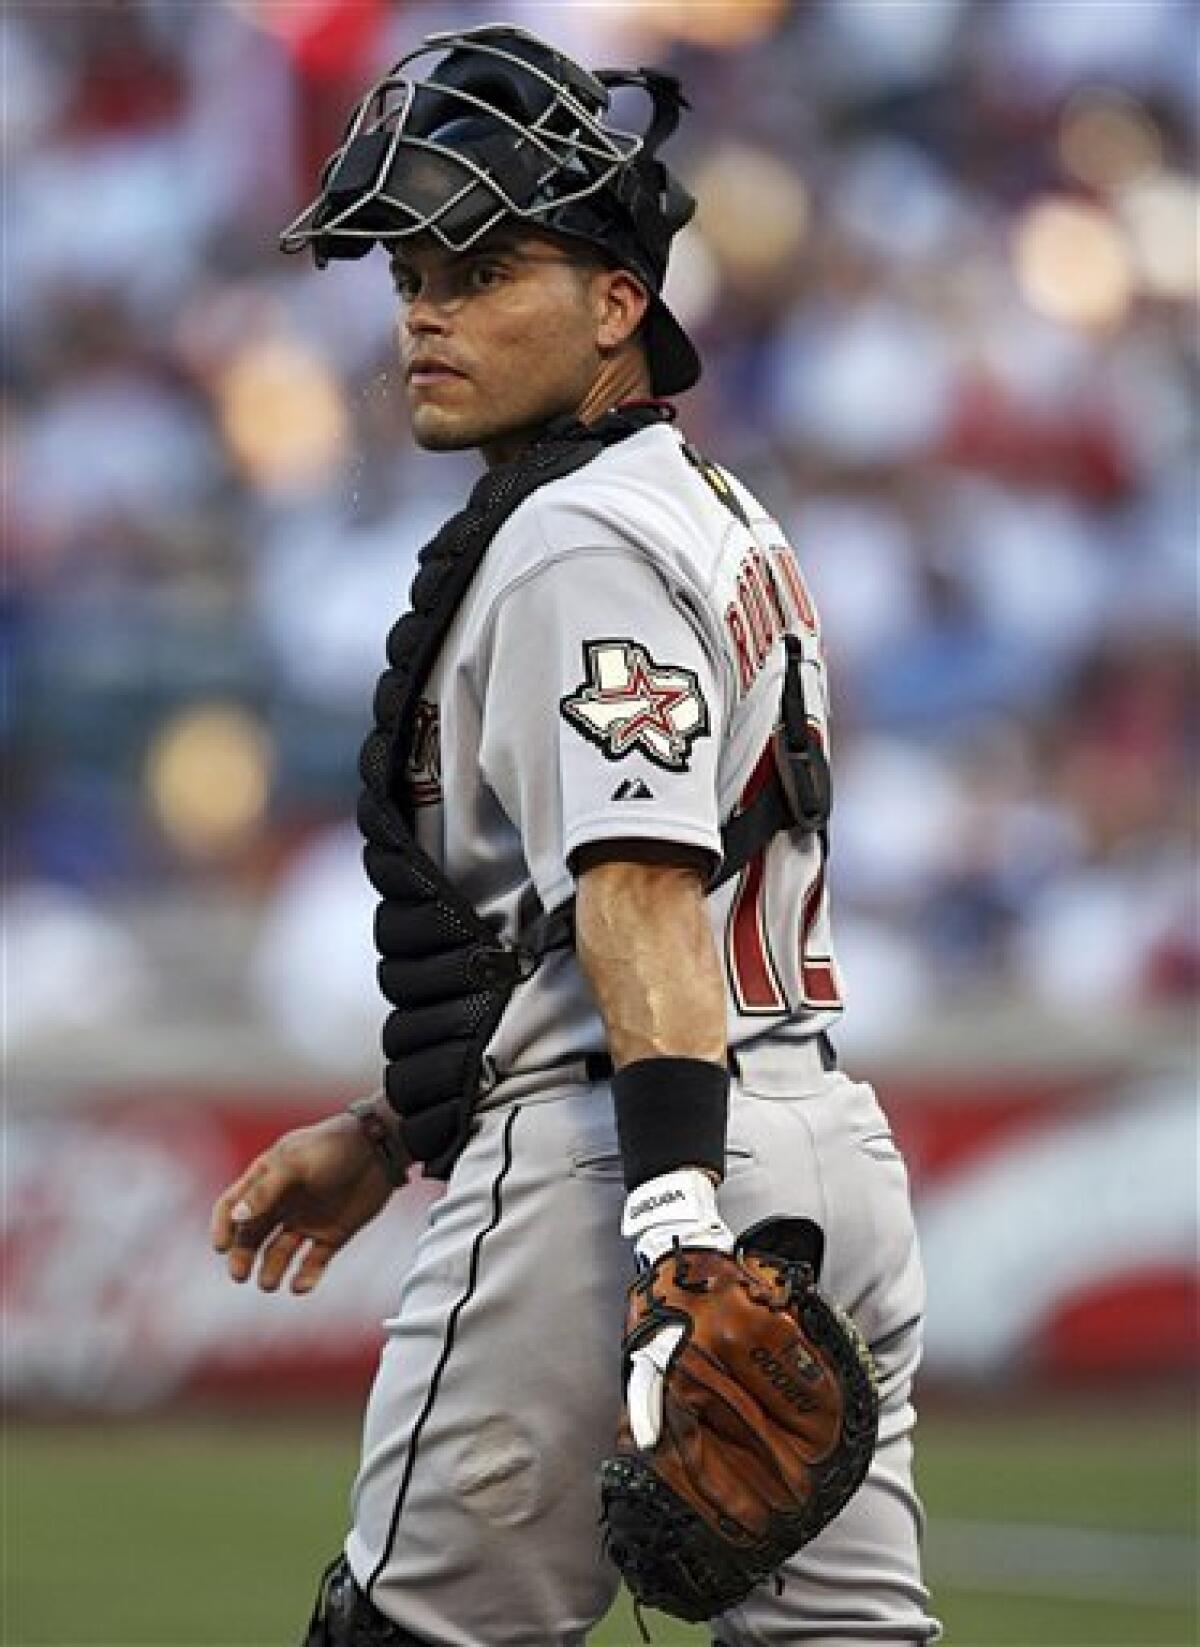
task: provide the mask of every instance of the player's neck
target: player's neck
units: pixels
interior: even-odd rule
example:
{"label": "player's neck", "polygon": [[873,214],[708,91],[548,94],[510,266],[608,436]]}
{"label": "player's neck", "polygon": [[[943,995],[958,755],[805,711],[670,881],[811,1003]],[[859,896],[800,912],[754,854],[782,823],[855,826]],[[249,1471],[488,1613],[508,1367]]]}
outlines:
{"label": "player's neck", "polygon": [[[579,421],[590,424],[597,421],[615,407],[626,401],[649,399],[653,394],[648,367],[640,350],[629,350],[602,363],[590,387],[579,403],[574,414]],[[501,438],[482,447],[481,451],[489,469],[511,461],[536,438],[538,430],[523,430]]]}
{"label": "player's neck", "polygon": [[615,407],[628,400],[643,400],[652,397],[652,388],[648,368],[640,350],[630,349],[604,362],[588,393],[580,404],[576,414],[580,421],[589,424],[597,421]]}

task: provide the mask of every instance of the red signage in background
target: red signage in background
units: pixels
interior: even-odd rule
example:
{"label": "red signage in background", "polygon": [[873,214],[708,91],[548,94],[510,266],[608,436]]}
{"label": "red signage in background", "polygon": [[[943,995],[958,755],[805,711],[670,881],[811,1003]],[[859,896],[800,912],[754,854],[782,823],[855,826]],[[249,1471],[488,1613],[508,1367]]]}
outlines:
{"label": "red signage in background", "polygon": [[237,9],[249,22],[279,40],[294,65],[299,116],[296,140],[297,200],[313,198],[322,166],[340,140],[347,118],[369,82],[385,70],[386,22],[396,10],[384,0],[238,0]]}
{"label": "red signage in background", "polygon": [[392,8],[383,0],[239,0],[236,8],[243,18],[281,41],[300,75],[310,81],[353,81],[366,78],[376,66],[385,21]]}
{"label": "red signage in background", "polygon": [[[10,1117],[3,1232],[5,1395],[23,1409],[139,1410],[198,1393],[253,1403],[361,1392],[369,1379],[403,1268],[438,1186],[414,1183],[336,1259],[320,1289],[305,1299],[232,1286],[208,1243],[209,1209],[218,1189],[279,1131],[334,1106],[289,1107],[257,1095],[233,1102],[180,1092],[167,1101],[93,1104],[83,1109]],[[1166,1081],[1128,1090],[1058,1082],[1006,1087],[993,1081],[885,1092],[898,1140],[909,1158],[929,1282],[926,1375],[939,1381],[1041,1379],[1184,1373],[1197,1366],[1195,1248],[1195,1109],[1182,1083]]]}
{"label": "red signage in background", "polygon": [[1194,1095],[1183,1075],[1111,1084],[1060,1081],[956,1083],[954,1089],[888,1093],[898,1139],[910,1162],[929,1293],[926,1329],[926,1376],[946,1381],[1026,1383],[1093,1378],[1188,1376],[1200,1368],[1200,1279],[1197,1272],[1197,1117]]}
{"label": "red signage in background", "polygon": [[419,1182],[409,1188],[335,1262],[320,1289],[307,1300],[230,1284],[207,1240],[210,1208],[217,1191],[282,1128],[313,1119],[312,1109],[207,1104],[181,1094],[153,1105],[105,1103],[85,1110],[10,1120],[9,1181],[3,1228],[5,1383],[8,1396],[23,1406],[137,1410],[203,1390],[263,1401],[362,1387],[377,1354],[382,1319],[395,1308],[397,1279],[435,1190]]}

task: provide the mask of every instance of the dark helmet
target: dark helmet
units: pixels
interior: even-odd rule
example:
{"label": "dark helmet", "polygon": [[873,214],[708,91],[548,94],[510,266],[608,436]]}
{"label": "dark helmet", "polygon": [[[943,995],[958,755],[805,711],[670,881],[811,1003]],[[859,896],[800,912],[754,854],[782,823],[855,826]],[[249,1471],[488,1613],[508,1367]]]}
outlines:
{"label": "dark helmet", "polygon": [[[701,372],[695,348],[660,296],[672,238],[694,214],[695,200],[655,155],[674,130],[686,102],[675,77],[650,69],[588,71],[536,36],[506,25],[433,35],[399,61],[361,100],[350,119],[343,143],[324,166],[320,196],[283,232],[281,246],[290,253],[311,246],[319,267],[333,258],[360,258],[378,242],[389,246],[420,233],[431,233],[452,251],[464,251],[506,217],[580,240],[638,276],[652,296],[644,334],[655,393],[672,395],[693,386]],[[612,87],[638,87],[650,96],[653,113],[645,133],[624,132],[606,123]],[[426,79],[409,70],[418,59],[445,53]]]}

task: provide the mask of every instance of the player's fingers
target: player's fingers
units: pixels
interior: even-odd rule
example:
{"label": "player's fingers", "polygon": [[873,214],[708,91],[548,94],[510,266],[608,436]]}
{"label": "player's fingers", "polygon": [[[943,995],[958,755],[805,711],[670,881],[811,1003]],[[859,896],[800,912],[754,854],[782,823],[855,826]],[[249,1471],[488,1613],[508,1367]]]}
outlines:
{"label": "player's fingers", "polygon": [[335,1245],[326,1240],[314,1240],[292,1278],[291,1289],[293,1293],[304,1294],[313,1290],[319,1283],[337,1249]]}
{"label": "player's fingers", "polygon": [[257,1246],[273,1226],[276,1206],[288,1187],[287,1177],[265,1157],[259,1157],[220,1196],[214,1206],[211,1219],[211,1240],[217,1252],[226,1252],[236,1245]]}
{"label": "player's fingers", "polygon": [[276,1226],[269,1222],[243,1220],[235,1223],[233,1239],[226,1256],[227,1271],[231,1279],[240,1283],[247,1281],[253,1272],[265,1240]]}
{"label": "player's fingers", "polygon": [[235,1242],[228,1251],[226,1259],[226,1267],[229,1277],[236,1282],[243,1283],[248,1280],[253,1271],[258,1255],[256,1247],[249,1245],[240,1245]]}
{"label": "player's fingers", "polygon": [[307,1238],[302,1232],[288,1229],[278,1229],[262,1247],[258,1273],[258,1285],[261,1290],[269,1292],[277,1289],[290,1265]]}
{"label": "player's fingers", "polygon": [[246,1169],[223,1190],[213,1205],[210,1220],[210,1236],[213,1247],[218,1251],[225,1251],[232,1245],[236,1228],[233,1212],[236,1206],[242,1212],[247,1190],[261,1174],[264,1168],[264,1161],[259,1156]]}

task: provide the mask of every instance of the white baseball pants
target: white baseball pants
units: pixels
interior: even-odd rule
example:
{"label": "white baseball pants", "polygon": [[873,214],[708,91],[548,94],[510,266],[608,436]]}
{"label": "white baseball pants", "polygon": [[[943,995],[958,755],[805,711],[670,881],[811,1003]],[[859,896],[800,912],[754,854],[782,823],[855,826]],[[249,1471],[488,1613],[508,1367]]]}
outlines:
{"label": "white baseball pants", "polygon": [[[410,1260],[368,1405],[347,1553],[358,1581],[382,1611],[433,1647],[581,1647],[614,1598],[618,1575],[602,1555],[595,1470],[611,1446],[620,1399],[620,1335],[632,1252],[618,1232],[624,1192],[607,1084],[563,1086],[561,1072],[506,1081],[493,1095]],[[783,1647],[931,1641],[939,1634],[920,1575],[921,1510],[913,1488],[911,1383],[920,1357],[923,1286],[904,1166],[871,1088],[821,1066],[815,1047],[762,1044],[745,1056],[731,1098],[727,1178],[718,1195],[723,1215],[735,1232],[772,1213],[811,1216],[827,1233],[822,1288],[852,1314],[874,1350],[881,1378],[881,1440],[867,1481],[840,1517],[783,1568],[783,1589],[767,1584],[712,1626],[721,1647]]]}

